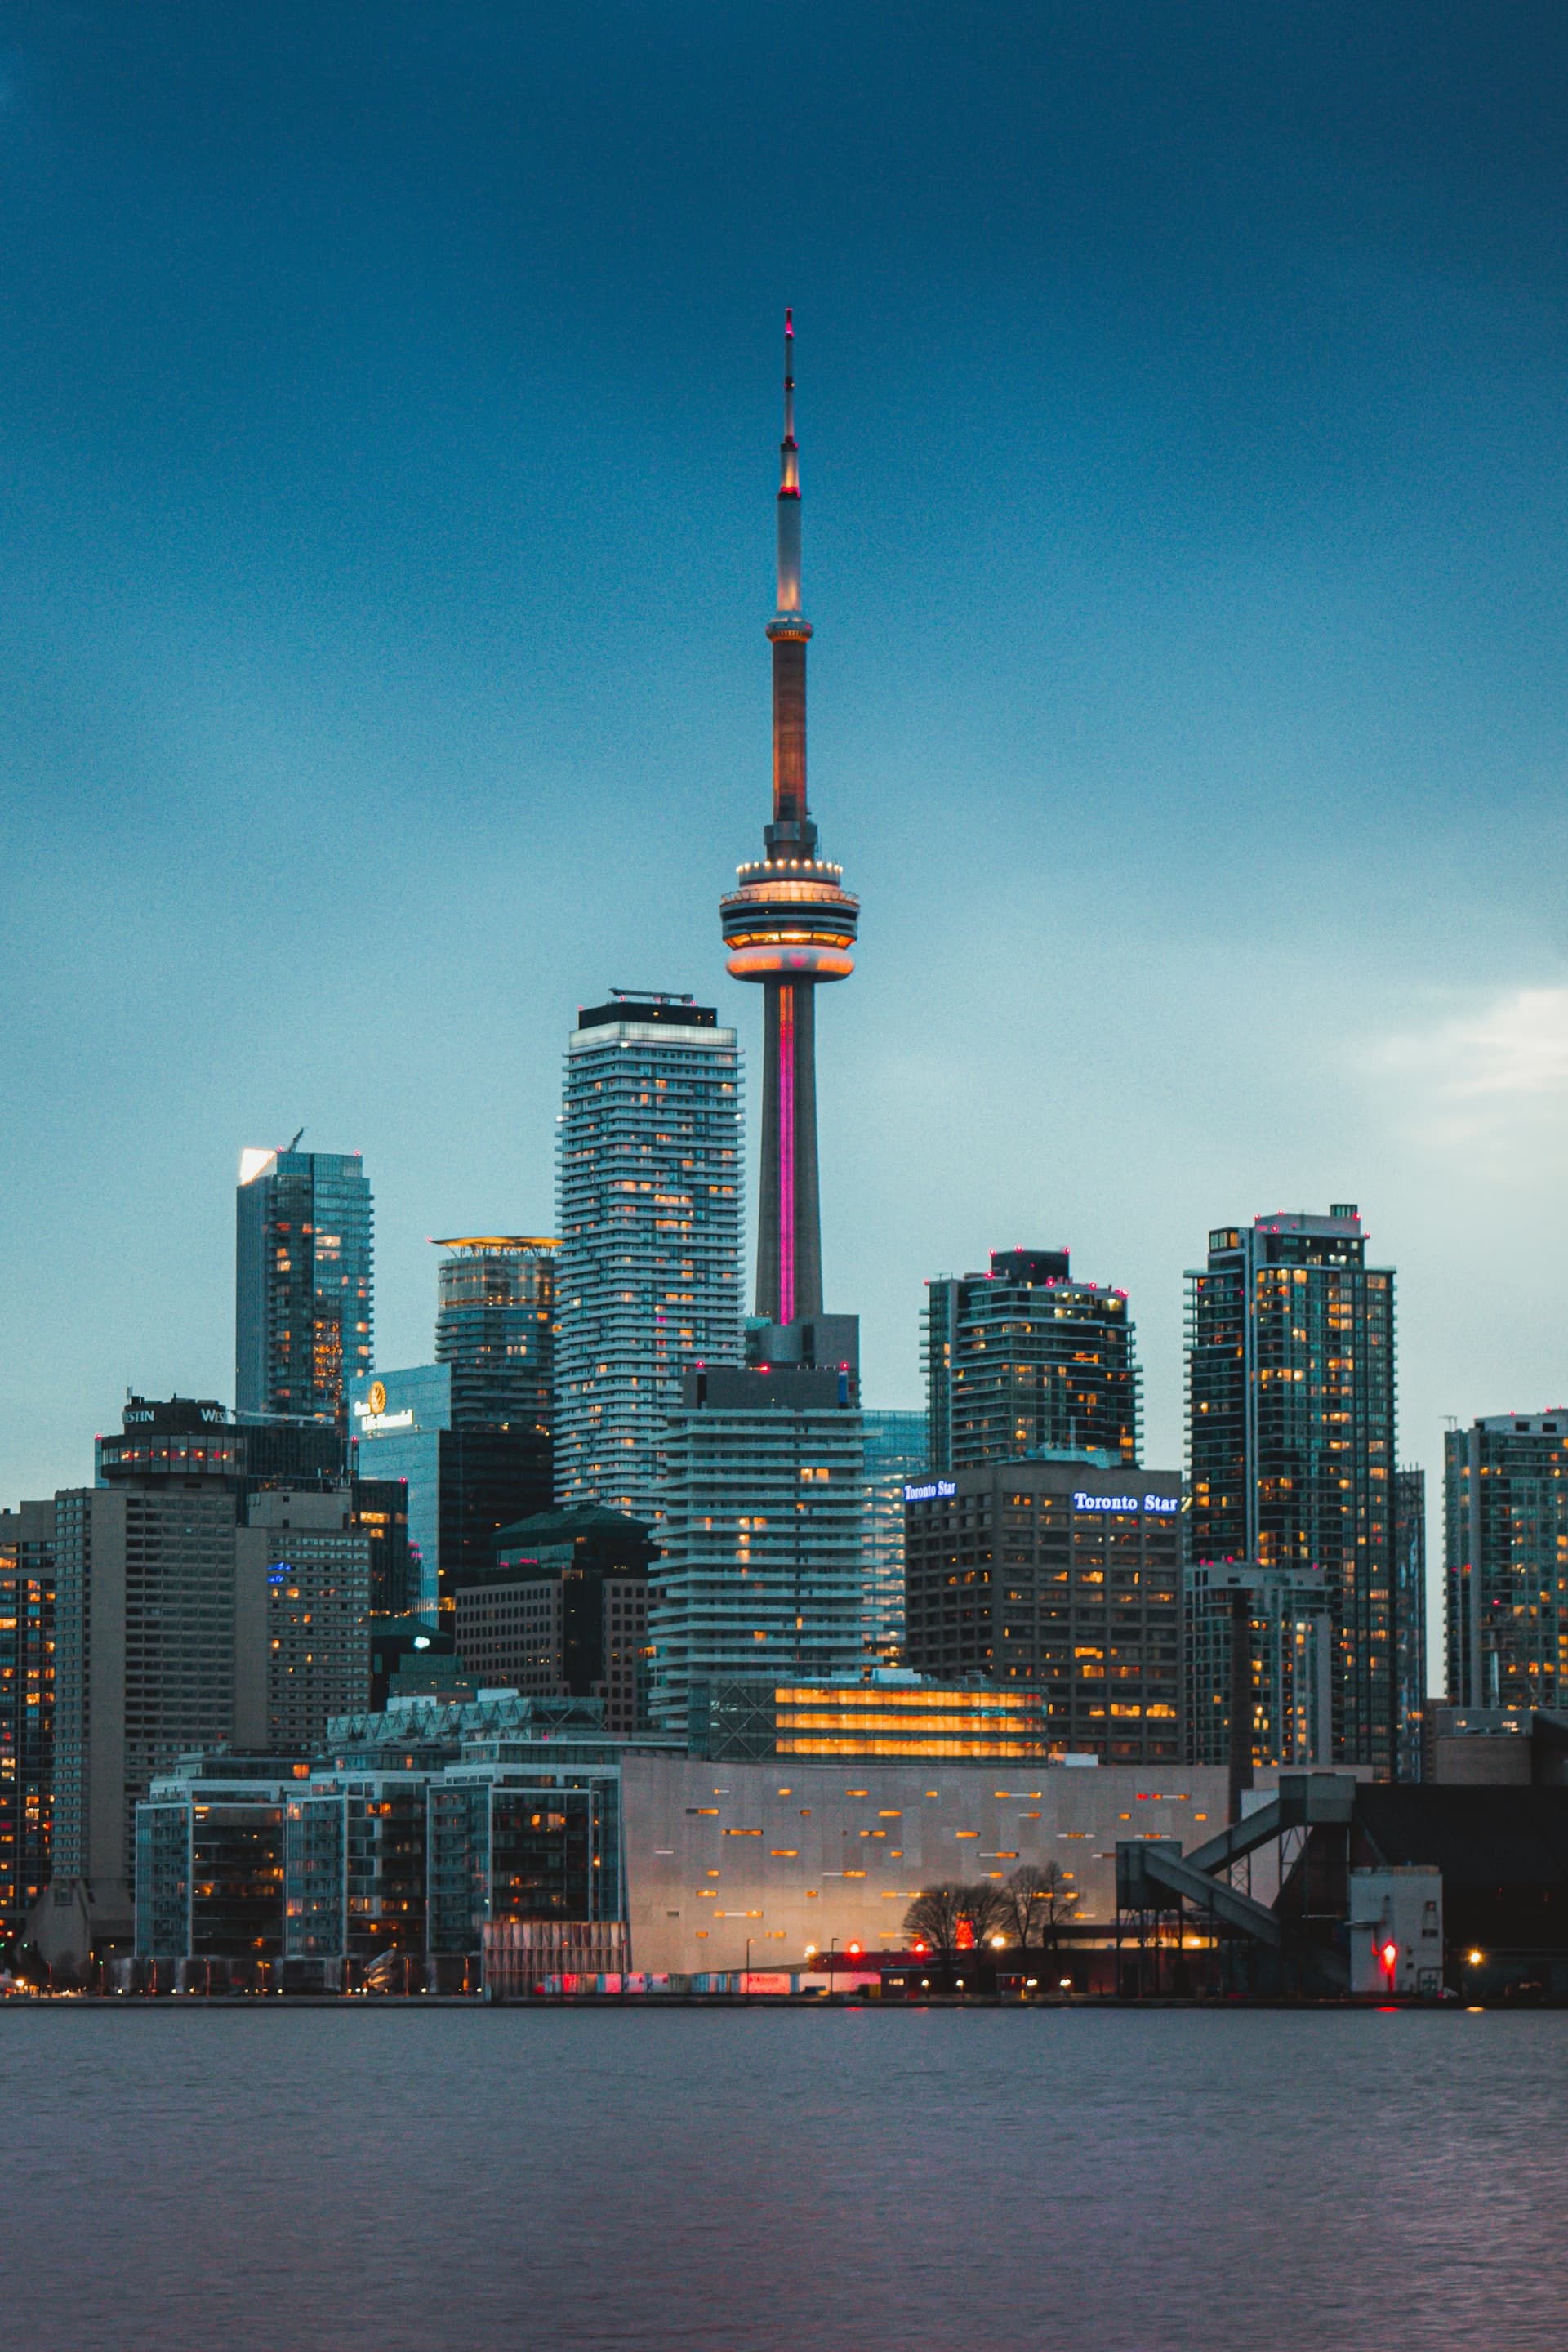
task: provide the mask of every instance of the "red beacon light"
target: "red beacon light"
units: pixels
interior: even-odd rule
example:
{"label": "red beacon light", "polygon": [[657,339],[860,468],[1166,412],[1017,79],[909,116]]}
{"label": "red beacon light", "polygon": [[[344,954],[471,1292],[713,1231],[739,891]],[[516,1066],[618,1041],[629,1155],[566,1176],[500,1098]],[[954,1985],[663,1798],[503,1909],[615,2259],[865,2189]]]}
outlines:
{"label": "red beacon light", "polygon": [[847,1956],[852,1958],[861,1957],[862,1946],[858,1942],[851,1941],[847,1948]]}
{"label": "red beacon light", "polygon": [[1378,1956],[1385,1974],[1392,1982],[1395,1971],[1398,1958],[1398,1947],[1394,1940],[1387,1938],[1379,1946]]}

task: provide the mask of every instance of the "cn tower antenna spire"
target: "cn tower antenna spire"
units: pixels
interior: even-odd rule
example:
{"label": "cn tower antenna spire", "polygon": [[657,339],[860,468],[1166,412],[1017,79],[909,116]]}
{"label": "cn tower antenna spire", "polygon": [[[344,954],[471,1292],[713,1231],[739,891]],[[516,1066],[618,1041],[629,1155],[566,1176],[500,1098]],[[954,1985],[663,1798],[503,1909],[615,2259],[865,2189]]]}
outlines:
{"label": "cn tower antenna spire", "polygon": [[784,328],[784,438],[781,446],[781,482],[778,496],[777,549],[777,608],[780,614],[797,614],[801,611],[801,524],[798,453],[794,426],[794,336],[792,310],[786,309]]}

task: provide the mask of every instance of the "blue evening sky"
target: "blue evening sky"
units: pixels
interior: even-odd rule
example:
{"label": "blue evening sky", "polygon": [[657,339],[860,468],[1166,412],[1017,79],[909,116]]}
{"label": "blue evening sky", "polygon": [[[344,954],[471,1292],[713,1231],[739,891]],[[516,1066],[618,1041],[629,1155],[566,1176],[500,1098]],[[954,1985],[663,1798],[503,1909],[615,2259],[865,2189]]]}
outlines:
{"label": "blue evening sky", "polygon": [[233,1181],[242,1144],[362,1148],[376,1195],[380,1359],[429,1354],[437,1233],[551,1229],[559,1061],[574,1009],[614,982],[698,990],[739,1021],[754,1065],[760,999],[723,977],[716,901],[764,821],[779,317],[797,311],[816,814],[864,903],[861,969],[820,1010],[825,1246],[829,1305],[862,1313],[868,1402],[916,1404],[922,1279],[1015,1243],[1070,1244],[1078,1272],[1129,1288],[1147,1371],[1148,1460],[1181,1459],[1181,1276],[1217,1221],[1355,1199],[1399,1281],[1402,1457],[1439,1471],[1442,1421],[1565,1397],[1561,1198],[1568,1111],[1563,799],[1568,15],[1559,6],[1219,0],[846,6],[282,0],[0,4],[0,670],[5,970],[0,1500],[82,1477],[126,1387],[231,1395]]}

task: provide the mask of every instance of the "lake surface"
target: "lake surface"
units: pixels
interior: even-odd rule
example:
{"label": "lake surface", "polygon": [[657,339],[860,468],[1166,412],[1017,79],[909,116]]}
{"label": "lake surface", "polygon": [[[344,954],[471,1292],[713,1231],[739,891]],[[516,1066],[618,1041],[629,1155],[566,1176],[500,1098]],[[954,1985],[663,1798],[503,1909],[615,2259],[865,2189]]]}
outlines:
{"label": "lake surface", "polygon": [[1031,2352],[1047,2346],[1092,2352],[1423,2352],[1454,2346],[1539,2352],[1568,2342],[1567,2014],[819,2011],[234,2011],[195,2003],[104,2010],[7,2004],[0,2013],[0,2305],[5,2340],[35,2352],[305,2352],[342,2347],[758,2347],[761,2352]]}

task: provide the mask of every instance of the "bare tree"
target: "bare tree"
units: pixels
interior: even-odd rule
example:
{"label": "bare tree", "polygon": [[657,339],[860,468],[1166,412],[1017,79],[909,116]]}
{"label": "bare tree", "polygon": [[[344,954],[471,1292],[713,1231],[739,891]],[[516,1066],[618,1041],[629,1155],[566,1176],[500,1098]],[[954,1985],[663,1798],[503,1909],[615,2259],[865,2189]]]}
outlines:
{"label": "bare tree", "polygon": [[910,1906],[904,1918],[905,1934],[928,1947],[933,1958],[942,1967],[951,1967],[968,1948],[983,1949],[997,1932],[1006,1932],[1007,1900],[1000,1887],[984,1881],[971,1885],[946,1883],[922,1892]]}
{"label": "bare tree", "polygon": [[1053,1861],[1042,1866],[1025,1865],[1009,1876],[1004,1894],[1006,1927],[1026,1956],[1033,1947],[1047,1951],[1056,1948],[1058,1925],[1079,1901],[1076,1891],[1068,1885],[1065,1873]]}

